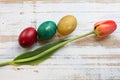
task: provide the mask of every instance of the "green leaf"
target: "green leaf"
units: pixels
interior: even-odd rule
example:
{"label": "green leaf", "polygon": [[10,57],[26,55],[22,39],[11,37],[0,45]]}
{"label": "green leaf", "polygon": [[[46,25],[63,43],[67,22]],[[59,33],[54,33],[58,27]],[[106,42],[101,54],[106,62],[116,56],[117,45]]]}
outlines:
{"label": "green leaf", "polygon": [[50,57],[54,52],[55,51],[57,50],[55,49],[52,51],[46,54],[40,56],[40,57],[30,61],[16,62],[17,60],[21,60],[30,58],[38,55],[51,48],[59,44],[60,43],[67,41],[65,40],[57,40],[59,41],[55,41],[44,45],[32,51],[30,51],[23,53],[19,55],[15,58],[14,59],[14,60],[6,62],[4,62],[0,63],[0,66],[11,65],[34,65],[39,63],[42,62]]}
{"label": "green leaf", "polygon": [[16,62],[13,64],[18,66],[21,65],[36,65],[43,62],[44,61],[51,57],[57,49],[55,50],[50,52],[49,54],[45,55],[42,56],[34,60],[25,62],[17,62],[19,63]]}
{"label": "green leaf", "polygon": [[13,61],[21,59],[25,59],[30,57],[35,56],[41,53],[46,50],[47,50],[52,47],[62,42],[67,41],[65,40],[57,40],[59,41],[52,42],[42,46],[32,51],[26,52],[22,54],[21,54],[14,59]]}
{"label": "green leaf", "polygon": [[52,42],[45,45],[39,48],[37,48],[37,49],[32,51],[26,52],[18,56],[11,62],[13,62],[12,65],[14,63],[14,65],[35,65],[44,61],[50,57],[52,54],[53,56],[53,54],[56,50],[56,49],[52,51],[48,54],[46,54],[42,56],[41,56],[38,58],[34,60],[22,62],[15,62],[17,60],[26,59],[37,55],[42,53],[43,52],[56,45],[57,45],[62,42],[67,41],[65,40],[57,40],[59,41]]}
{"label": "green leaf", "polygon": [[18,56],[12,61],[13,63],[11,64],[18,65],[35,65],[40,63],[44,61],[50,57],[54,52],[55,51],[57,50],[55,49],[47,54],[45,54],[36,59],[30,61],[18,62],[15,61],[20,60],[30,58],[34,56],[38,56],[36,55],[40,54],[45,51],[54,46],[58,45],[58,44],[63,42],[67,40],[57,40],[59,41],[52,42],[45,45],[41,47],[36,49],[37,50],[26,52]]}

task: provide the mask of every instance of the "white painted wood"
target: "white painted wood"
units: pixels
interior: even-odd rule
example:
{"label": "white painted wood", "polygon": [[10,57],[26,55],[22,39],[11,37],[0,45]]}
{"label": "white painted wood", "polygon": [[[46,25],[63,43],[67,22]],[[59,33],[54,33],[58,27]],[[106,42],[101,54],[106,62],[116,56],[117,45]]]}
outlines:
{"label": "white painted wood", "polygon": [[77,29],[68,37],[70,38],[84,33],[93,30],[94,23],[101,20],[105,20],[110,19],[115,20],[118,26],[117,30],[115,32],[105,39],[100,41],[96,41],[93,35],[87,37],[76,41],[69,44],[60,49],[50,58],[44,62],[38,65],[34,66],[10,66],[0,67],[0,80],[54,80],[119,80],[120,78],[120,38],[119,33],[120,35],[120,30],[119,26],[120,26],[119,20],[120,16],[120,3],[88,3],[89,1],[84,3],[78,2],[80,3],[67,3],[63,1],[65,3],[56,2],[50,3],[42,1],[36,1],[35,3],[28,1],[23,1],[25,2],[11,3],[6,3],[8,4],[1,2],[0,5],[0,62],[12,60],[14,57],[20,54],[25,51],[34,49],[40,46],[37,42],[32,48],[28,49],[24,49],[20,47],[17,41],[20,32],[25,28],[29,26],[33,26],[37,28],[41,23],[47,20],[52,20],[56,22],[56,23],[65,15],[70,14],[75,15],[78,21],[78,24]]}

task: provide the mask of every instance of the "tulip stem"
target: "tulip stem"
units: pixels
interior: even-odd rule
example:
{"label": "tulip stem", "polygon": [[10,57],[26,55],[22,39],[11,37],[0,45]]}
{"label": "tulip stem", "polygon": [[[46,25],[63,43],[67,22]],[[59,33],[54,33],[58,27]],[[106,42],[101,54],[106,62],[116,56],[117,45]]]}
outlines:
{"label": "tulip stem", "polygon": [[0,63],[0,66],[3,66],[12,64],[12,61],[10,61],[6,62]]}
{"label": "tulip stem", "polygon": [[87,33],[76,37],[68,40],[66,41],[67,43],[71,42],[80,38],[85,37],[89,35],[94,34],[94,31],[89,32]]}

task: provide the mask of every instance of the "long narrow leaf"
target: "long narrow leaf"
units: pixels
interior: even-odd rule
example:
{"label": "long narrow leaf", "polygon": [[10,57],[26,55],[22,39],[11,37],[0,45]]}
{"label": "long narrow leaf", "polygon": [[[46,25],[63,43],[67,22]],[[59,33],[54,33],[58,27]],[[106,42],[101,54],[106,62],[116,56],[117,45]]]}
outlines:
{"label": "long narrow leaf", "polygon": [[38,58],[33,60],[34,61],[20,62],[15,62],[16,60],[20,60],[30,58],[38,55],[39,54],[40,54],[45,51],[52,47],[53,47],[62,42],[67,41],[65,40],[60,40],[52,42],[40,47],[41,48],[34,49],[36,50],[26,52],[19,55],[15,58],[14,59],[14,60],[6,62],[4,62],[0,63],[0,66],[11,65],[34,65],[39,63],[49,58],[53,53],[47,54],[42,56]]}
{"label": "long narrow leaf", "polygon": [[18,66],[19,65],[36,65],[43,62],[44,61],[51,57],[57,49],[54,49],[56,50],[52,51],[48,54],[40,57],[34,60],[26,62],[17,62],[19,63],[15,62],[14,64]]}
{"label": "long narrow leaf", "polygon": [[40,47],[41,48],[37,48],[37,49],[32,51],[26,52],[16,57],[13,61],[21,59],[29,58],[30,57],[35,56],[43,52],[43,51],[47,50],[52,47],[60,43],[66,41],[64,40],[57,40],[59,41],[52,42]]}

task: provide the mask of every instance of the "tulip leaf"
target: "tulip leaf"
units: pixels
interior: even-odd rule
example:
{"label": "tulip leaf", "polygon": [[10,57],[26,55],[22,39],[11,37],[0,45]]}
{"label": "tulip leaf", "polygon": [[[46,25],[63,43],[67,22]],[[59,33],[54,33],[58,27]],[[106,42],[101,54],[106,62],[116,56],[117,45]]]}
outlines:
{"label": "tulip leaf", "polygon": [[20,60],[30,58],[38,55],[39,54],[40,54],[45,51],[54,46],[57,45],[62,42],[67,41],[65,40],[57,40],[59,41],[55,41],[44,45],[32,51],[30,51],[23,53],[19,55],[11,61],[5,62],[0,63],[0,66],[11,65],[34,65],[39,63],[42,62],[47,59],[52,55],[55,50],[54,50],[48,54],[45,54],[36,59],[35,59],[31,61],[19,62],[15,62],[16,60]]}
{"label": "tulip leaf", "polygon": [[26,52],[18,56],[13,60],[16,60],[23,59],[31,57],[41,53],[42,52],[49,49],[50,48],[66,40],[61,40],[53,42],[52,42],[45,45],[41,47],[36,49],[37,50]]}
{"label": "tulip leaf", "polygon": [[26,52],[17,56],[13,61],[21,59],[25,59],[30,57],[35,56],[41,53],[46,50],[47,50],[52,47],[62,42],[67,41],[65,40],[57,40],[59,41],[52,42],[42,46],[43,47],[40,47],[32,51]]}
{"label": "tulip leaf", "polygon": [[40,63],[41,63],[49,58],[53,55],[56,50],[53,51],[46,55],[44,55],[34,60],[25,62],[17,62],[19,63],[15,62],[14,64],[18,66],[21,65],[36,65]]}

